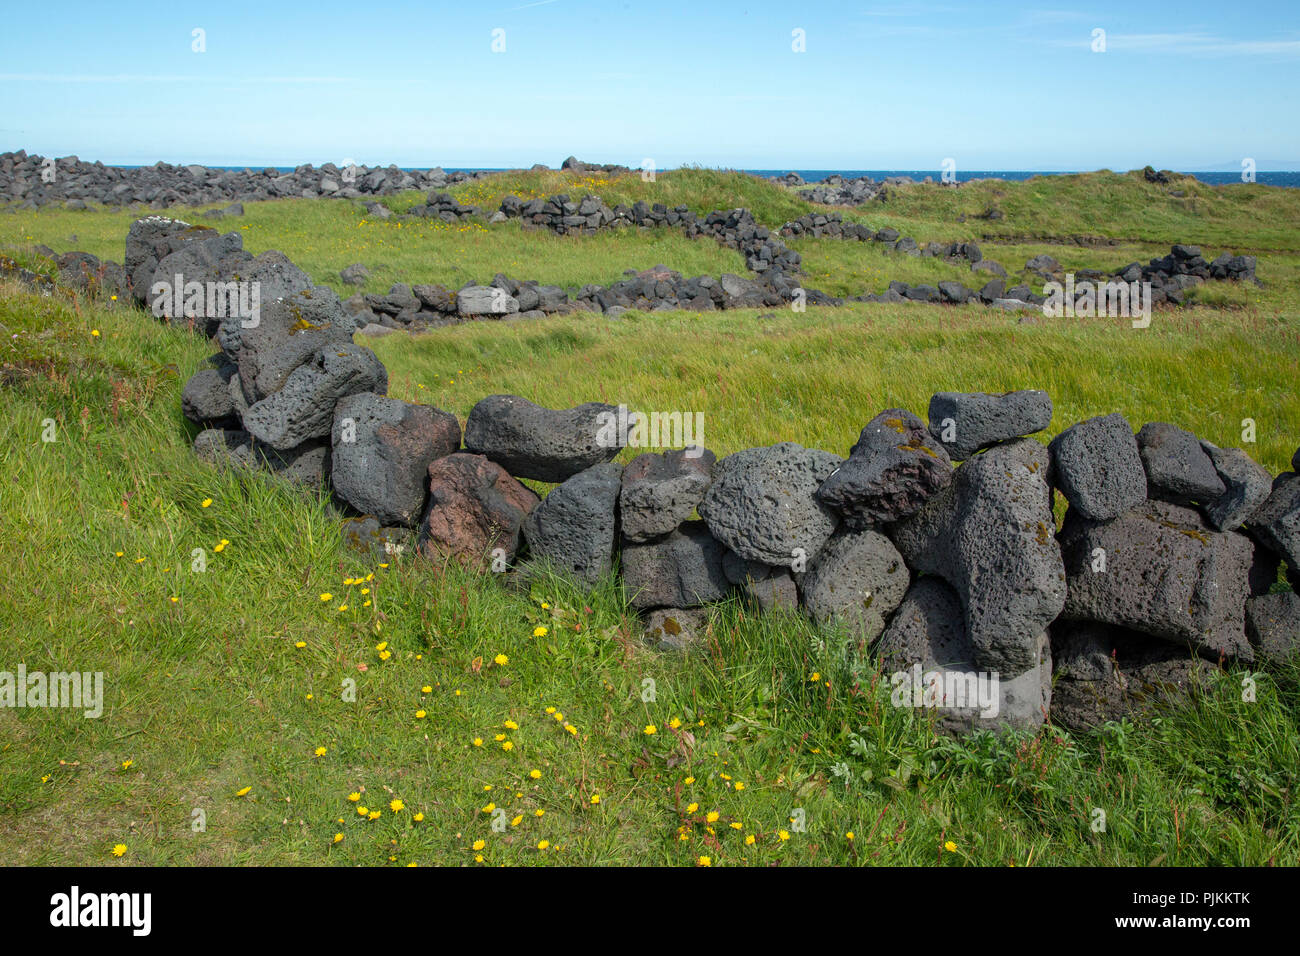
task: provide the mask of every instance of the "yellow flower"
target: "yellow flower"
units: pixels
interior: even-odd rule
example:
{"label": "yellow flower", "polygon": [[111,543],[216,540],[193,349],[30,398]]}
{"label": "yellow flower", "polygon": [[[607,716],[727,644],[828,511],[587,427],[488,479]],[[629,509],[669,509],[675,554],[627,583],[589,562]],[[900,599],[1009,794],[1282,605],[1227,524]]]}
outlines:
{"label": "yellow flower", "polygon": [[473,741],[473,746],[480,747],[484,744],[482,738],[476,737]]}
{"label": "yellow flower", "polygon": [[228,542],[223,540],[217,544],[213,548],[214,552],[220,553],[224,551],[225,547]]}
{"label": "yellow flower", "polygon": [[372,821],[379,819],[382,814],[381,810],[373,810],[368,814],[368,819]]}
{"label": "yellow flower", "polygon": [[316,757],[321,757],[325,756],[327,752],[327,748],[323,746],[320,746],[315,749],[314,753]]}
{"label": "yellow flower", "polygon": [[500,666],[506,666],[509,662],[509,658],[503,653],[499,653],[494,658],[494,663]]}
{"label": "yellow flower", "polygon": [[577,736],[577,729],[572,725],[566,723],[563,728],[572,735]]}
{"label": "yellow flower", "polygon": [[485,860],[481,854],[477,854],[475,857],[475,863],[481,863]]}
{"label": "yellow flower", "polygon": [[381,652],[385,650],[388,646],[388,641],[383,641],[375,646],[375,650]]}
{"label": "yellow flower", "polygon": [[779,839],[784,842],[790,840],[790,835],[788,831],[784,830],[780,830],[778,834]]}
{"label": "yellow flower", "polygon": [[413,821],[418,822],[422,822],[424,819],[424,815],[422,812],[418,812],[412,815]]}
{"label": "yellow flower", "polygon": [[503,725],[507,730],[515,730],[519,729],[519,725],[512,720],[507,719]]}
{"label": "yellow flower", "polygon": [[391,657],[392,652],[387,650],[379,652],[379,657],[381,661],[385,661]]}
{"label": "yellow flower", "polygon": [[711,811],[706,814],[706,822],[711,823],[716,822],[719,818],[720,814],[716,811]]}
{"label": "yellow flower", "polygon": [[339,606],[337,610],[341,612],[348,610],[348,605],[345,603]]}
{"label": "yellow flower", "polygon": [[538,850],[546,850],[550,845],[548,840],[542,839],[537,845]]}
{"label": "yellow flower", "polygon": [[401,799],[393,799],[390,803],[390,808],[394,813],[399,812],[404,809],[405,805]]}
{"label": "yellow flower", "polygon": [[745,784],[742,782],[737,782],[733,788],[737,791],[743,791],[745,788]]}
{"label": "yellow flower", "polygon": [[684,779],[684,785],[690,785],[695,782],[695,778],[693,776],[689,776]]}
{"label": "yellow flower", "polygon": [[540,808],[534,811],[534,815],[539,818],[543,816],[545,812],[544,809]]}
{"label": "yellow flower", "polygon": [[124,844],[116,844],[111,851],[112,855],[116,857],[122,857],[127,851],[127,846]]}
{"label": "yellow flower", "polygon": [[[548,706],[544,711],[549,715],[556,713],[556,708],[552,706]],[[121,552],[118,552],[119,557],[121,554]]]}
{"label": "yellow flower", "polygon": [[504,741],[506,739],[506,735],[504,733],[500,733],[494,736],[495,741],[498,742]]}
{"label": "yellow flower", "polygon": [[745,841],[745,845],[750,846],[754,845],[755,841],[755,836],[751,834],[746,836]]}
{"label": "yellow flower", "polygon": [[545,637],[548,633],[548,628],[544,626],[540,625],[534,629],[533,634],[534,637]]}
{"label": "yellow flower", "polygon": [[206,509],[212,505],[213,499],[209,498],[205,498],[201,503],[201,507]]}
{"label": "yellow flower", "polygon": [[481,812],[486,814],[490,814],[495,808],[495,803],[489,802],[488,804],[481,808]]}
{"label": "yellow flower", "polygon": [[364,806],[357,806],[357,814],[360,816],[368,816],[369,812],[368,808]]}
{"label": "yellow flower", "polygon": [[590,799],[591,804],[596,805],[600,804],[600,798],[599,794],[593,794]]}
{"label": "yellow flower", "polygon": [[739,821],[735,821],[729,824],[730,828],[735,830],[739,830],[743,828],[743,826]]}
{"label": "yellow flower", "polygon": [[483,850],[486,845],[485,841],[482,839],[477,839],[472,845],[472,849],[477,852]]}
{"label": "yellow flower", "polygon": [[955,853],[957,850],[957,846],[955,842],[951,841],[947,841],[944,845],[944,848],[946,851]]}
{"label": "yellow flower", "polygon": [[819,672],[814,672],[810,679],[811,682],[815,682],[821,680],[821,676]]}
{"label": "yellow flower", "polygon": [[669,727],[674,730],[680,728],[681,724],[681,720],[675,717],[669,720]]}
{"label": "yellow flower", "polygon": [[101,332],[97,329],[92,329],[91,333],[93,337],[99,337]]}
{"label": "yellow flower", "polygon": [[855,833],[852,831],[848,831],[845,835],[846,839],[851,842],[855,839]]}
{"label": "yellow flower", "polygon": [[132,766],[133,762],[131,759],[126,759],[128,760],[123,761],[121,765],[123,770],[128,769]]}
{"label": "yellow flower", "polygon": [[686,809],[687,813],[695,813],[698,809],[698,803],[692,802],[687,805]]}
{"label": "yellow flower", "polygon": [[508,740],[502,743],[502,749],[505,751],[509,751],[513,749],[513,743]]}
{"label": "yellow flower", "polygon": [[418,719],[424,719],[426,716],[426,710],[417,710],[414,716]]}
{"label": "yellow flower", "polygon": [[324,592],[319,595],[320,601],[324,603],[325,602],[329,602],[333,597],[332,593]]}
{"label": "yellow flower", "polygon": [[353,792],[348,795],[347,799],[352,802],[358,802],[360,799],[360,792]]}
{"label": "yellow flower", "polygon": [[236,792],[235,797],[243,797],[247,795],[251,791],[252,787],[248,786]]}
{"label": "yellow flower", "polygon": [[522,815],[518,815],[509,822],[512,827],[519,825],[522,821],[523,818]]}
{"label": "yellow flower", "polygon": [[425,694],[432,693],[432,686],[426,685],[421,688],[421,692]]}
{"label": "yellow flower", "polygon": [[295,643],[295,647],[300,649],[306,647],[306,642],[300,640]]}
{"label": "yellow flower", "polygon": [[544,610],[548,610],[550,609],[550,605],[546,602],[542,602],[541,607]]}
{"label": "yellow flower", "polygon": [[645,725],[644,732],[647,735],[653,735],[657,734],[657,728],[654,724]]}
{"label": "yellow flower", "polygon": [[529,773],[530,778],[535,780],[540,778],[543,775],[539,769],[532,769]]}
{"label": "yellow flower", "polygon": [[341,833],[336,833],[333,838],[333,843],[336,844],[340,842],[344,839],[344,835]]}
{"label": "yellow flower", "polygon": [[697,865],[701,867],[711,867],[712,865],[711,857],[702,855],[697,859]]}

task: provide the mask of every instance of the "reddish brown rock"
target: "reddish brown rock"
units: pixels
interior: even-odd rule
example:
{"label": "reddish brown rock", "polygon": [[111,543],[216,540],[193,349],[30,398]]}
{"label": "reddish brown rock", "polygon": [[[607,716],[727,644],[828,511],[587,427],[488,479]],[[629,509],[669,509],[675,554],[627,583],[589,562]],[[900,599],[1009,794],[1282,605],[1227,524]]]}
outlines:
{"label": "reddish brown rock", "polygon": [[456,453],[433,461],[429,466],[429,505],[420,530],[419,552],[437,562],[451,556],[464,565],[491,566],[495,558],[512,560],[519,546],[521,526],[525,518],[539,502],[538,496],[515,480],[501,467],[480,454]]}

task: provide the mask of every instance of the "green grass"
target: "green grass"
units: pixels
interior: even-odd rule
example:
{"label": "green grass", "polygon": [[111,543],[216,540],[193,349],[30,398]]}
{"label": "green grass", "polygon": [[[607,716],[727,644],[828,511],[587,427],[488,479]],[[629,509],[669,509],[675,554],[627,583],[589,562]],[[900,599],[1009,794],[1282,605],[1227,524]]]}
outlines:
{"label": "green grass", "polygon": [[[947,740],[918,715],[893,709],[871,659],[840,654],[841,642],[792,616],[755,617],[731,602],[714,610],[706,652],[687,660],[645,649],[615,580],[587,592],[547,578],[529,592],[406,556],[385,563],[346,551],[329,501],[262,475],[216,472],[193,459],[179,391],[211,347],[138,311],[28,293],[0,283],[0,475],[0,558],[10,574],[0,617],[11,650],[0,669],[104,671],[107,707],[98,721],[64,711],[0,710],[0,843],[8,863],[112,863],[111,846],[126,843],[125,864],[474,864],[480,838],[484,864],[750,864],[1292,864],[1300,861],[1295,769],[1300,765],[1300,676],[1293,667],[1258,673],[1258,702],[1242,703],[1238,670],[1205,685],[1196,704],[1146,725]],[[476,323],[372,342],[390,372],[391,394],[465,414],[485,394],[510,391],[554,407],[601,399],[650,410],[702,410],[707,444],[720,454],[786,439],[844,454],[864,422],[886,406],[924,411],[934,390],[1046,388],[1056,405],[1049,436],[1082,417],[1118,410],[1132,421],[1171,420],[1218,444],[1241,445],[1242,419],[1255,420],[1258,442],[1242,446],[1274,473],[1287,467],[1299,437],[1297,312],[1283,293],[1297,282],[1291,259],[1272,253],[1259,264],[1268,289],[1236,289],[1216,306],[1158,312],[1145,331],[1120,320],[1063,319],[1032,326],[978,307],[887,306],[555,318],[535,323]],[[250,204],[248,247],[281,248],[319,279],[356,258],[360,216],[344,202]],[[129,214],[46,212],[0,220],[0,242],[32,243],[79,231],[78,248],[119,250]],[[395,269],[422,270],[436,258],[518,276],[472,233],[385,229]],[[528,251],[545,237],[509,226],[488,231],[557,275],[630,264],[611,236]],[[856,249],[879,280],[888,277],[870,244],[805,242],[809,267],[844,283]],[[1143,247],[1096,248],[1023,243],[1001,261],[1014,268],[1036,249],[1084,263],[1123,265]],[[953,266],[894,256],[918,281]],[[488,803],[506,809],[504,832],[494,832]],[[1106,810],[1106,833],[1089,828],[1095,808]],[[207,571],[191,571],[193,549],[205,549]],[[383,815],[363,821],[347,796]],[[342,699],[346,680],[356,681],[356,702]],[[693,255],[727,252],[700,241]],[[41,441],[52,418],[57,442]]]}

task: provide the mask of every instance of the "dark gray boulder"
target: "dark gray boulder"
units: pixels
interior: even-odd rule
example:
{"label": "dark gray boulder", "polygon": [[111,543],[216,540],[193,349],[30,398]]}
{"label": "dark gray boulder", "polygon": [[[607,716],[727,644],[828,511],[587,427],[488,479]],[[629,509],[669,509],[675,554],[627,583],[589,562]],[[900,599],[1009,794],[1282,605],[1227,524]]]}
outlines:
{"label": "dark gray boulder", "polygon": [[829,453],[787,442],[744,450],[723,458],[714,468],[714,480],[698,509],[715,538],[745,559],[798,570],[815,556],[839,523],[835,514],[815,497],[817,488],[843,460]]}
{"label": "dark gray boulder", "polygon": [[726,598],[731,586],[723,571],[724,548],[715,540],[702,520],[686,521],[669,535],[645,542],[624,541],[621,556],[621,567],[624,584],[631,605],[639,610],[663,607],[691,607]]}
{"label": "dark gray boulder", "polygon": [[951,485],[931,497],[917,514],[886,529],[911,569],[940,576],[959,593],[965,614],[966,626],[980,668],[1018,675],[1038,665],[1040,637],[1065,604],[1065,577],[1060,550],[1055,539],[1047,450],[1034,439],[1018,439],[997,445],[957,467]]}
{"label": "dark gray boulder", "polygon": [[1208,456],[1225,488],[1224,493],[1214,500],[1202,505],[1203,511],[1217,530],[1233,530],[1248,522],[1271,493],[1272,480],[1268,472],[1239,448],[1220,448],[1202,440],[1201,445]]}
{"label": "dark gray boulder", "polygon": [[1246,606],[1246,634],[1258,657],[1272,663],[1283,663],[1292,659],[1300,649],[1300,596],[1293,591],[1285,591],[1254,597],[1248,600]]}
{"label": "dark gray boulder", "polygon": [[329,435],[332,428],[335,406],[339,399],[358,392],[386,393],[388,383],[386,369],[371,350],[349,343],[345,345],[331,345],[313,352],[306,363],[297,367],[287,376],[282,387],[250,406],[243,416],[244,427],[259,440],[281,450],[290,449],[310,439]]}
{"label": "dark gray boulder", "polygon": [[1252,517],[1251,532],[1258,541],[1286,561],[1292,574],[1300,570],[1300,476],[1295,472],[1285,472],[1276,478],[1269,496]]}
{"label": "dark gray boulder", "polygon": [[894,706],[933,709],[936,727],[952,735],[977,729],[1036,728],[1044,722],[1052,699],[1051,656],[1046,633],[1040,634],[1034,643],[1038,661],[1018,676],[987,672],[978,663],[976,649],[968,637],[961,599],[951,587],[935,576],[922,576],[911,585],[874,648],[891,688],[891,702]]}
{"label": "dark gray boulder", "polygon": [[363,515],[372,515],[380,524],[415,528],[422,517],[428,486],[428,467],[433,460],[459,451],[461,434],[456,416],[431,406],[417,405],[369,392],[344,396],[335,406],[331,437],[333,445],[333,486],[338,496]]}
{"label": "dark gray boulder", "polygon": [[1118,413],[1089,419],[1072,426],[1055,437],[1049,446],[1055,483],[1073,508],[1077,508],[1083,517],[1096,521],[1109,520],[1142,503],[1147,497],[1146,475],[1134,435],[1126,419]]}
{"label": "dark gray boulder", "polygon": [[611,463],[599,463],[575,475],[552,489],[523,522],[523,531],[533,560],[549,563],[554,569],[570,574],[584,585],[592,585],[611,570],[617,531],[616,511],[622,467]]}
{"label": "dark gray boulder", "polygon": [[901,601],[908,588],[910,576],[902,556],[886,536],[876,531],[841,529],[834,534],[820,551],[802,582],[803,604],[812,618],[819,626],[844,626],[855,643],[864,648],[884,630],[886,619]]}
{"label": "dark gray boulder", "polygon": [[256,467],[257,461],[253,455],[252,438],[248,433],[239,429],[208,428],[202,431],[194,438],[193,449],[196,457],[209,464],[220,467],[235,465],[247,467]]}
{"label": "dark gray boulder", "polygon": [[1116,626],[1092,621],[1061,621],[1052,628],[1051,641],[1055,668],[1051,707],[1052,722],[1075,731],[1088,731],[1108,721],[1127,719],[1138,722],[1192,702],[1198,690],[1206,684],[1218,668],[1194,654],[1188,648]]}
{"label": "dark gray boulder", "polygon": [[928,411],[930,433],[939,441],[953,460],[965,460],[980,449],[1008,439],[1030,435],[1049,427],[1052,416],[1052,402],[1047,393],[1039,390],[1022,390],[1000,394],[981,393],[939,392],[931,398]]}
{"label": "dark gray boulder", "polygon": [[900,519],[916,512],[929,497],[951,481],[952,466],[946,451],[929,433],[921,419],[906,410],[890,409],[873,418],[863,429],[848,458],[817,489],[816,498],[843,519],[849,527],[860,528]]}
{"label": "dark gray boulder", "polygon": [[1135,437],[1146,474],[1148,496],[1182,505],[1206,504],[1216,501],[1227,491],[1209,455],[1195,435],[1168,423],[1151,422],[1143,425]]}
{"label": "dark gray boulder", "polygon": [[518,396],[493,395],[479,401],[470,412],[465,429],[464,442],[467,450],[484,455],[501,465],[514,476],[550,482],[560,482],[596,464],[612,460],[621,449],[619,436],[608,428],[611,419],[617,421],[618,408],[602,403],[588,403],[564,410],[553,410],[538,406]]}
{"label": "dark gray boulder", "polygon": [[722,565],[724,575],[749,603],[765,614],[780,609],[793,611],[799,608],[799,596],[796,575],[788,568],[770,566],[757,561],[749,561],[730,551],[725,552]]}
{"label": "dark gray boulder", "polygon": [[214,423],[221,424],[238,424],[230,383],[237,370],[233,364],[224,364],[216,368],[199,369],[185,384],[181,397],[182,411],[186,418],[198,424]]}
{"label": "dark gray boulder", "polygon": [[622,533],[628,541],[639,542],[669,533],[689,518],[704,496],[712,480],[712,472],[717,460],[713,452],[698,446],[656,454],[650,453],[639,455],[629,463],[623,471],[619,504]]}
{"label": "dark gray boulder", "polygon": [[1195,510],[1159,501],[1149,501],[1107,522],[1093,522],[1072,508],[1067,514],[1060,538],[1068,584],[1068,596],[1062,614],[1064,618],[1097,621],[1124,627],[1180,644],[1191,644],[1207,656],[1237,657],[1249,661],[1252,655],[1244,631],[1244,612],[1253,557],[1253,544],[1243,534],[1215,532]]}

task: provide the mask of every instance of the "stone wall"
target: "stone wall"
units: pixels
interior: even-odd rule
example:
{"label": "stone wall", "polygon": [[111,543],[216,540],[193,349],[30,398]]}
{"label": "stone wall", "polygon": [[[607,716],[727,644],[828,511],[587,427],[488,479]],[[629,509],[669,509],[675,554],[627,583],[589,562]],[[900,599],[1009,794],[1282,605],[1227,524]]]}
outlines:
{"label": "stone wall", "polygon": [[[1184,701],[1224,663],[1256,664],[1288,657],[1300,641],[1300,607],[1294,592],[1269,593],[1284,560],[1293,586],[1300,563],[1300,482],[1294,470],[1273,478],[1239,449],[1218,448],[1169,423],[1147,423],[1137,432],[1117,413],[1076,423],[1046,445],[1033,436],[1052,425],[1052,402],[1045,392],[935,394],[923,420],[907,409],[886,409],[866,424],[846,457],[787,441],[718,458],[699,445],[639,455],[625,466],[612,463],[623,446],[642,447],[657,425],[602,402],[554,411],[509,394],[489,396],[473,407],[463,428],[452,413],[387,397],[387,371],[372,351],[351,341],[358,324],[331,290],[307,286],[264,300],[255,326],[233,315],[211,326],[220,351],[183,387],[182,411],[201,427],[195,453],[219,466],[265,468],[293,481],[328,488],[345,515],[344,538],[353,546],[391,551],[412,547],[434,564],[453,561],[524,578],[545,566],[592,584],[617,569],[630,604],[645,620],[647,641],[666,649],[691,648],[713,602],[736,598],[761,611],[805,614],[862,667],[881,666],[900,692],[912,687],[945,729],[1040,725],[1049,717],[1075,728]],[[180,225],[142,220],[128,241],[128,264],[198,255]],[[1059,532],[1052,510],[1057,492],[1069,503]],[[245,271],[258,266],[233,246],[225,252]],[[554,484],[543,498],[521,483],[521,478]],[[984,680],[992,696],[960,696]]]}

